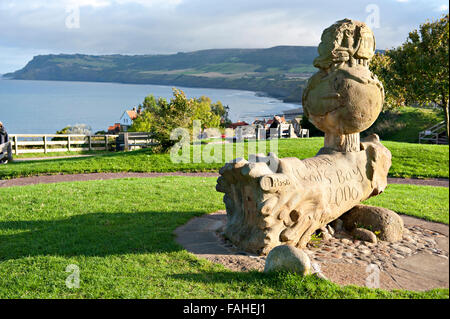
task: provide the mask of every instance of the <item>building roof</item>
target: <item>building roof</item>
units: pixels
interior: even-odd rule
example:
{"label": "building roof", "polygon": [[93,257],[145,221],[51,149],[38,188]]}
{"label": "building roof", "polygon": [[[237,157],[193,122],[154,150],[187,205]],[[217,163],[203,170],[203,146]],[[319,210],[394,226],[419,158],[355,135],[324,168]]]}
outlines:
{"label": "building roof", "polygon": [[131,120],[133,120],[137,118],[138,116],[138,112],[137,114],[136,110],[128,110],[126,111]]}
{"label": "building roof", "polygon": [[243,121],[238,121],[240,122],[232,123],[230,125],[231,128],[235,128],[241,126],[245,126],[250,125],[247,122]]}
{"label": "building roof", "polygon": [[110,132],[118,130],[120,131],[120,127],[121,127],[120,123],[116,123],[112,126],[109,126],[108,129],[109,133]]}

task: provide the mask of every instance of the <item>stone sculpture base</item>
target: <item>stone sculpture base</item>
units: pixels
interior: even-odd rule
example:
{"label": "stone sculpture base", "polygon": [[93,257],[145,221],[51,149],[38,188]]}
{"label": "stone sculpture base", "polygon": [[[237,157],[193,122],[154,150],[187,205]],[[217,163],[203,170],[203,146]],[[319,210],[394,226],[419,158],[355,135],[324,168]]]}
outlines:
{"label": "stone sculpture base", "polygon": [[387,185],[387,174],[391,164],[391,152],[379,142],[379,137],[375,134],[360,142],[360,151],[344,153],[333,152],[302,160],[295,158],[285,158],[279,159],[274,155],[256,155],[251,162],[241,159],[236,159],[222,167],[216,187],[217,191],[225,193],[224,197],[227,213],[227,224],[224,231],[226,236],[237,246],[246,251],[266,255],[273,247],[283,244],[304,248],[314,232],[336,219],[362,201],[383,191]]}

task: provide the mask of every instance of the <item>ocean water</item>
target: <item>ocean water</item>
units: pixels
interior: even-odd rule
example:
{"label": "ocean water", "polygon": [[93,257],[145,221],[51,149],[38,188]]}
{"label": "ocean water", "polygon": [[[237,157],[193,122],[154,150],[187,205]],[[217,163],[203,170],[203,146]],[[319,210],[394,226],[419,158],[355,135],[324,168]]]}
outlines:
{"label": "ocean water", "polygon": [[[51,134],[69,125],[84,124],[91,126],[93,132],[105,130],[119,120],[124,111],[140,104],[148,94],[152,94],[157,97],[163,97],[169,99],[172,97],[172,86],[122,84],[114,83],[83,82],[49,81],[9,80],[0,78],[0,119],[10,134]],[[235,90],[200,88],[189,88],[177,87],[183,90],[188,97],[199,97],[203,95],[210,97],[213,102],[219,101],[230,107],[230,116],[233,121],[243,120],[252,122],[255,118],[299,107],[297,104],[289,104],[273,98],[258,96],[255,92]]]}

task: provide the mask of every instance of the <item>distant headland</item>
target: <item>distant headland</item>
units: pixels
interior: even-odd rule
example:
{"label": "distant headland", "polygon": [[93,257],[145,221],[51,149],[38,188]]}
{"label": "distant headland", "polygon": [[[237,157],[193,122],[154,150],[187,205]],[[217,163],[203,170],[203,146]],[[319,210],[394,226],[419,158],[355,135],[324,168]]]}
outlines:
{"label": "distant headland", "polygon": [[254,91],[292,103],[301,103],[301,95],[307,80],[316,70],[312,64],[313,60],[317,55],[317,47],[309,46],[277,46],[272,48],[260,49],[213,49],[165,55],[91,55],[75,54],[43,55],[36,56],[23,68],[15,72],[4,74],[4,77],[12,79],[39,80],[74,81],[111,82],[141,84],[168,85],[191,87],[234,89]]}

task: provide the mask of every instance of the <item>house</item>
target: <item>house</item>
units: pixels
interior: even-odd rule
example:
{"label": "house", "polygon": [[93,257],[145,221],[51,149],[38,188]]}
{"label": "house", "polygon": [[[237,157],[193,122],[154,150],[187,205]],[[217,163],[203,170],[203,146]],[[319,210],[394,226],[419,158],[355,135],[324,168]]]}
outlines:
{"label": "house", "polygon": [[264,118],[263,120],[255,119],[255,120],[252,124],[255,126],[264,127],[264,129],[266,125],[266,121]]}
{"label": "house", "polygon": [[276,127],[280,124],[285,124],[286,122],[284,115],[283,117],[278,116],[274,116],[274,118],[268,120],[265,124],[265,128],[268,129],[275,127]]}
{"label": "house", "polygon": [[121,131],[125,131],[126,132],[131,125],[132,125],[134,120],[138,117],[139,114],[135,107],[131,110],[127,110],[124,112],[120,118],[119,122],[121,129]]}
{"label": "house", "polygon": [[117,134],[121,131],[121,127],[120,123],[116,123],[112,126],[109,126],[108,129],[108,134],[116,135]]}
{"label": "house", "polygon": [[116,122],[113,126],[109,126],[108,129],[108,134],[112,134],[114,135],[119,133],[120,132],[126,132],[133,123],[133,122],[142,112],[142,110],[141,105],[138,109],[134,108],[131,110],[126,110],[122,115],[119,120],[119,122]]}
{"label": "house", "polygon": [[234,129],[238,128],[236,127],[244,126],[248,126],[249,124],[247,122],[243,121],[238,121],[240,122],[232,123],[227,127]]}

